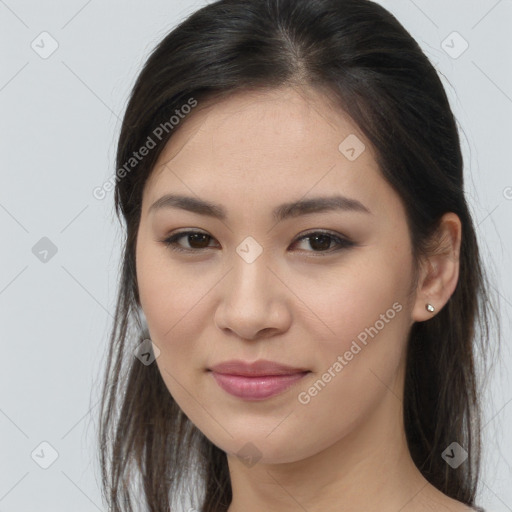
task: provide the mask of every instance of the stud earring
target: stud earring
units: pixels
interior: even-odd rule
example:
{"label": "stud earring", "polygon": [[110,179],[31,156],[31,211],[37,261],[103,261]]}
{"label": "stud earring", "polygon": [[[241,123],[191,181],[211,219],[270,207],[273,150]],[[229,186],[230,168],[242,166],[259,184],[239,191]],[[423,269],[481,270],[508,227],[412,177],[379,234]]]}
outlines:
{"label": "stud earring", "polygon": [[434,306],[430,304],[426,304],[426,310],[432,313],[433,312],[435,311],[435,307]]}

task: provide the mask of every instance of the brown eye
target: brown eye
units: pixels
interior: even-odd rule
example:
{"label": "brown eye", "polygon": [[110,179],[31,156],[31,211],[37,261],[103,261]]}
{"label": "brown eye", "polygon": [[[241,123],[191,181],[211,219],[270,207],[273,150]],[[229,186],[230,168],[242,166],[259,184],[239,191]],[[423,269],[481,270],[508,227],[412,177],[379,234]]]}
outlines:
{"label": "brown eye", "polygon": [[319,250],[321,251],[329,249],[333,240],[333,238],[328,235],[320,234],[321,235],[316,235],[308,237],[310,245],[314,250]]}
{"label": "brown eye", "polygon": [[188,239],[188,243],[194,248],[204,248],[208,246],[209,245],[209,241],[211,238],[210,236],[202,233],[193,233],[187,235]]}
{"label": "brown eye", "polygon": [[[173,250],[180,251],[187,251],[192,252],[195,250],[200,250],[209,247],[209,243],[213,238],[206,233],[194,231],[185,231],[173,235],[162,241],[165,245]],[[177,242],[186,237],[189,247],[183,247]]]}
{"label": "brown eye", "polygon": [[[333,252],[344,248],[348,248],[355,245],[355,243],[330,232],[318,231],[314,232],[311,232],[299,238],[295,243],[307,240],[309,245],[313,250],[307,252]],[[334,241],[335,247],[332,251],[331,249],[331,245]]]}

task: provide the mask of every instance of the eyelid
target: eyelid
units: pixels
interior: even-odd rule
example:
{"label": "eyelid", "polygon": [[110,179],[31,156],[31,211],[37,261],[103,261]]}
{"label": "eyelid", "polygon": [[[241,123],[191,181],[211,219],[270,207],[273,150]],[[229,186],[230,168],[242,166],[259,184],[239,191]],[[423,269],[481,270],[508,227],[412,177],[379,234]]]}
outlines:
{"label": "eyelid", "polygon": [[[337,243],[337,248],[320,251],[299,251],[319,256],[326,255],[338,252],[338,251],[358,245],[348,237],[337,232],[320,228],[314,228],[305,232],[301,233],[292,241],[291,246],[303,240],[311,237],[316,234],[328,236]],[[173,251],[192,254],[201,254],[204,250],[212,248],[209,246],[198,249],[191,249],[180,247],[174,243],[187,235],[202,234],[207,236],[212,240],[217,240],[206,231],[198,230],[184,229],[184,230],[176,232],[159,241]]]}

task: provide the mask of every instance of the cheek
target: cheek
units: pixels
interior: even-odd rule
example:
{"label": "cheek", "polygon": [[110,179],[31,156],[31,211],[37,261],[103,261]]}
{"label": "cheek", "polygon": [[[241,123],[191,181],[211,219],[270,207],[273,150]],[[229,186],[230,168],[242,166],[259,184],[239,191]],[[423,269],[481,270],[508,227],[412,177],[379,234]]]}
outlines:
{"label": "cheek", "polygon": [[299,391],[303,392],[302,401],[298,395],[298,402],[312,404],[305,413],[315,415],[329,409],[329,403],[339,403],[344,405],[344,414],[350,412],[349,416],[356,417],[388,386],[392,385],[405,350],[410,323],[408,313],[410,306],[408,300],[411,264],[407,257],[375,250],[373,254],[369,250],[365,256],[330,279],[318,282],[316,287],[312,287],[305,301],[312,304],[322,322],[315,321],[315,325],[319,325],[315,337],[316,373]]}
{"label": "cheek", "polygon": [[141,305],[147,320],[149,330],[152,341],[159,347],[163,355],[170,351],[176,356],[193,348],[193,334],[201,329],[201,323],[207,321],[203,308],[207,298],[208,291],[215,282],[212,275],[198,278],[197,272],[171,265],[170,260],[162,249],[149,244],[145,245],[140,244],[137,253],[137,276],[139,293]]}
{"label": "cheek", "polygon": [[156,362],[163,380],[169,392],[185,413],[194,417],[200,414],[200,410],[194,412],[194,407],[199,403],[191,397],[196,396],[195,383],[203,370],[205,356],[204,351],[200,350],[199,341],[208,316],[205,309],[208,291],[212,285],[207,277],[197,280],[197,272],[192,276],[174,271],[168,264],[156,255],[153,260],[147,252],[140,260],[139,294],[142,308],[146,317],[151,341],[161,350]]}
{"label": "cheek", "polygon": [[391,249],[387,251],[376,245],[374,249],[366,248],[357,254],[355,252],[338,268],[311,277],[307,283],[301,283],[301,297],[306,305],[310,305],[317,318],[318,331],[327,346],[331,345],[336,350],[348,350],[352,340],[358,339],[362,342],[369,337],[368,330],[376,325],[380,337],[395,337],[400,324],[407,320],[408,294],[411,276],[411,261],[404,252],[399,254]]}
{"label": "cheek", "polygon": [[[409,326],[406,299],[408,281],[406,268],[383,258],[380,254],[380,266],[375,259],[371,272],[351,273],[339,280],[344,286],[324,286],[324,292],[309,297],[314,300],[319,315],[335,334],[319,335],[328,331],[323,327],[315,341],[314,355],[317,362],[315,373],[297,389],[294,395],[294,421],[290,421],[281,431],[276,431],[272,439],[263,439],[269,459],[288,461],[308,456],[328,447],[355,429],[386,400],[396,407],[400,406],[399,372],[403,359]],[[286,437],[302,439],[300,449],[291,452]]]}

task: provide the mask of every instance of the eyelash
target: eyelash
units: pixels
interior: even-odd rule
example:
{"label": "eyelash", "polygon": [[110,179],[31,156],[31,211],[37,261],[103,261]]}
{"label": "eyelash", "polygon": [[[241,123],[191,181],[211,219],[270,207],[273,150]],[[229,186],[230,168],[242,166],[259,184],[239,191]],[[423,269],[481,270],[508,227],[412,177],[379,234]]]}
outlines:
{"label": "eyelash", "polygon": [[[296,239],[293,243],[294,244],[305,239],[310,239],[317,235],[326,236],[330,238],[338,244],[338,249],[329,249],[321,251],[304,251],[319,254],[325,253],[330,254],[334,252],[337,252],[343,249],[347,249],[356,245],[355,243],[332,232],[320,230],[316,230],[305,234]],[[189,249],[178,246],[177,243],[180,239],[190,235],[198,234],[201,235],[205,235],[211,239],[213,239],[213,237],[201,231],[184,231],[175,234],[161,241],[166,247],[176,252],[195,253],[210,248],[208,247],[197,249]]]}

